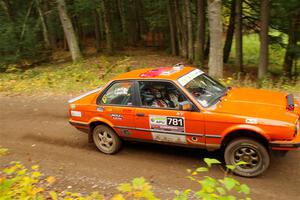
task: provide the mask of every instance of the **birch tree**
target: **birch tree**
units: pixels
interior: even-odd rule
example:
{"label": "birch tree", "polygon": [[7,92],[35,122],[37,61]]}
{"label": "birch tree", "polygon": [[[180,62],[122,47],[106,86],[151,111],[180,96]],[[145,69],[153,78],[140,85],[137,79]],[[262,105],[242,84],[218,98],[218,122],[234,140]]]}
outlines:
{"label": "birch tree", "polygon": [[221,0],[208,0],[208,11],[209,27],[210,41],[209,60],[208,64],[209,70],[209,75],[214,77],[221,78],[223,77],[223,59],[222,38],[222,23],[221,8],[222,4]]}
{"label": "birch tree", "polygon": [[77,39],[72,23],[67,11],[66,4],[64,0],[57,0],[57,4],[60,20],[63,27],[64,32],[71,55],[73,62],[77,62],[81,60],[82,58],[82,56]]}

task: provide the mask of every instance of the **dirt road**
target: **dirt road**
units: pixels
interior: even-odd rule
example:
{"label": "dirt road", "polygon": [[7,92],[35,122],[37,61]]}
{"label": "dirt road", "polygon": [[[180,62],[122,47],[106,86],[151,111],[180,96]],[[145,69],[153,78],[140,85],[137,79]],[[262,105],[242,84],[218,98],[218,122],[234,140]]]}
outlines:
{"label": "dirt road", "polygon": [[[205,157],[220,157],[219,153],[210,153],[205,151],[158,145],[137,143],[126,143],[123,149],[117,154],[112,156],[99,153],[92,144],[88,144],[86,135],[69,126],[66,111],[66,101],[72,97],[51,96],[29,97],[0,97],[0,145],[10,149],[10,154],[0,159],[2,166],[6,161],[18,160],[29,166],[35,164],[39,164],[46,175],[54,175],[57,179],[57,187],[61,189],[71,188],[67,190],[82,192],[98,191],[109,197],[117,184],[142,176],[153,184],[156,193],[163,199],[169,199],[175,189],[196,188],[195,184],[185,178],[187,169],[201,165],[201,159]],[[290,152],[285,158],[274,158],[268,171],[261,177],[250,179],[237,177],[239,180],[246,183],[250,186],[253,199],[298,199],[300,195],[300,151],[298,152]],[[210,173],[211,176],[222,176],[222,171],[215,167]]]}

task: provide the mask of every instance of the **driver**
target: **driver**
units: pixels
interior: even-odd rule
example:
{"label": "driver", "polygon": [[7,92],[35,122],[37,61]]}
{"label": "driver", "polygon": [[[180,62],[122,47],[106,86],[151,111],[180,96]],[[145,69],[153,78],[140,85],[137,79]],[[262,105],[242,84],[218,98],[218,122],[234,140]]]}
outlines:
{"label": "driver", "polygon": [[168,93],[168,96],[169,100],[171,105],[172,103],[172,106],[170,107],[177,108],[179,107],[179,97],[178,93],[174,90],[172,90]]}
{"label": "driver", "polygon": [[152,103],[151,107],[154,107],[167,108],[168,106],[166,99],[164,99],[162,93],[159,89],[155,88],[153,88],[152,87],[151,92],[154,96],[154,99]]}

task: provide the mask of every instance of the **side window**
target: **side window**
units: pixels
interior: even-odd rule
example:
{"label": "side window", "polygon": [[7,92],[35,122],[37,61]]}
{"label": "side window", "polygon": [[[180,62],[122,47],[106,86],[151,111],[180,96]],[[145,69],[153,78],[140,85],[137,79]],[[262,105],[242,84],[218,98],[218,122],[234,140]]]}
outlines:
{"label": "side window", "polygon": [[157,108],[178,109],[179,107],[179,103],[185,101],[187,101],[186,97],[182,94],[182,92],[178,90],[176,86],[169,82],[149,81],[140,81],[139,84],[140,97],[142,106],[149,107]]}
{"label": "side window", "polygon": [[106,92],[102,97],[100,103],[103,105],[122,105],[131,106],[133,102],[133,88],[134,90],[133,82],[125,81],[123,82],[117,82],[112,85]]}

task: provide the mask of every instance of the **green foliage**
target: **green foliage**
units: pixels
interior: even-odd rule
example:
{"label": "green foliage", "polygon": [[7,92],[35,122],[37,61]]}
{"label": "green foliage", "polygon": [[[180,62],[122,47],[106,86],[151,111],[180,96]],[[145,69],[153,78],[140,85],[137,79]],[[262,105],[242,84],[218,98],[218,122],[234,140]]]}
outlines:
{"label": "green foliage", "polygon": [[168,21],[167,14],[168,14],[166,9],[167,7],[167,1],[151,1],[151,3],[145,3],[145,8],[146,12],[145,14],[145,18],[150,30],[153,31],[164,31],[168,30]]}
{"label": "green foliage", "polygon": [[[46,177],[39,171],[39,166],[35,165],[29,169],[27,168],[19,162],[11,162],[7,167],[1,168],[0,175],[0,199],[3,200],[19,199],[34,200],[42,200],[49,199],[56,200],[60,199],[67,200],[102,200],[103,198],[99,193],[95,192],[89,195],[84,196],[78,193],[74,193],[66,191],[63,193],[59,193],[55,191],[51,190],[52,186],[56,179],[52,176]],[[3,156],[8,149],[0,148],[0,156]]]}
{"label": "green foliage", "polygon": [[[104,197],[97,192],[94,192],[88,195],[66,191],[60,192],[53,190],[53,185],[56,180],[52,175],[47,177],[40,172],[38,165],[35,165],[30,168],[27,168],[19,162],[11,162],[10,164],[2,168],[0,167],[0,199],[3,200],[19,199],[36,200],[56,200],[60,199],[65,200],[104,200]],[[189,189],[183,191],[175,190],[174,200],[202,199],[207,200],[228,200],[237,199],[238,196],[245,196],[244,200],[249,200],[250,188],[246,185],[240,183],[232,177],[227,177],[228,173],[221,179],[217,179],[207,176],[199,177],[199,173],[206,173],[212,165],[220,165],[219,161],[215,159],[205,158],[204,160],[208,167],[200,167],[193,170],[187,170],[189,174],[188,178],[193,181],[199,184],[200,189],[196,191]],[[138,178],[134,178],[131,182],[122,183],[117,187],[118,193],[112,196],[111,200],[128,200],[132,199],[136,200],[140,199],[147,200],[159,200],[152,190],[152,186],[142,177]],[[0,147],[0,157],[6,154],[8,150]],[[233,168],[227,167],[228,171]],[[245,163],[239,163],[236,165],[243,164]]]}
{"label": "green foliage", "polygon": [[13,63],[17,62],[19,58],[18,54],[16,54],[16,51],[18,47],[17,41],[15,35],[15,28],[10,24],[6,22],[3,19],[0,14],[1,27],[0,25],[0,55],[4,55],[2,56],[0,56],[0,72],[2,67],[3,68],[4,68],[3,65],[9,63]]}
{"label": "green foliage", "polygon": [[[29,60],[33,61],[42,59],[46,56],[44,47],[44,43],[41,36],[41,29],[40,22],[38,17],[32,15],[34,12],[35,3],[25,3],[21,0],[16,0],[12,1],[9,1],[10,6],[8,10],[5,6],[0,6],[0,19],[1,23],[0,30],[0,70],[9,64],[19,63],[26,62]],[[19,11],[14,14],[14,10],[9,10],[15,8]],[[1,5],[4,5],[4,2],[1,2]]]}
{"label": "green foliage", "polygon": [[144,178],[140,177],[142,178],[137,178],[133,179],[130,183],[125,183],[121,184],[117,187],[118,191],[122,194],[116,194],[112,199],[112,200],[116,200],[135,199],[156,200],[158,200],[157,196],[156,198],[155,196],[151,189],[152,188],[150,184],[146,182]]}
{"label": "green foliage", "polygon": [[[281,72],[283,60],[286,51],[284,47],[285,45],[286,47],[288,38],[286,34],[280,32],[275,30],[271,30],[269,34],[270,38],[270,39],[273,38],[273,43],[272,40],[270,41],[269,50],[269,70],[272,71],[276,71],[276,70]],[[250,33],[252,34],[247,34],[243,35],[243,55],[244,65],[246,66],[257,67],[258,62],[259,58],[259,44],[260,46],[259,38],[259,34],[257,33]],[[235,57],[235,40],[233,40],[230,61],[233,65],[234,64],[233,60]],[[298,64],[297,68],[300,68],[299,64]]]}
{"label": "green foliage", "polygon": [[[63,30],[58,13],[56,1],[36,0],[9,0],[4,1],[0,1],[0,72],[4,71],[8,68],[10,64],[19,64],[26,67],[43,62],[48,62],[51,58],[51,54],[56,52],[57,49],[66,50],[66,43]],[[155,33],[160,46],[166,49],[170,49],[170,32],[168,14],[167,8],[170,1],[121,0],[116,1],[108,1],[110,17],[110,23],[115,48],[123,49],[125,45],[129,44],[133,46],[140,45],[147,46],[151,40],[155,40],[155,38],[150,38],[150,32]],[[300,48],[299,44],[288,47],[288,27],[292,17],[299,11],[300,4],[298,0],[273,0],[270,7],[269,40],[270,44],[269,63],[269,70],[272,72],[282,73],[283,62],[286,51],[296,53],[294,54],[293,74],[297,75],[299,70],[299,61],[297,64],[297,59],[300,55]],[[101,0],[91,0],[87,1],[77,0],[66,1],[67,9],[69,14],[81,48],[86,54],[90,53],[91,47],[95,47],[95,28],[98,27],[100,43],[101,48],[105,46],[105,31],[103,11],[100,5]],[[260,29],[259,16],[260,18],[260,1],[243,1],[243,56],[245,66],[249,66],[256,69],[259,58],[259,47],[260,43],[258,33]],[[231,10],[232,0],[222,1],[222,13],[224,29],[224,34],[229,22],[229,18]],[[190,1],[193,35],[196,36],[197,24],[197,18],[196,1]],[[51,48],[46,47],[43,31],[42,20],[38,11],[38,4],[40,6],[48,32],[48,38],[51,44]],[[176,13],[184,19],[186,18],[182,0],[177,2],[179,10]],[[235,45],[233,43],[231,53],[231,65],[233,62]],[[298,24],[294,34],[299,36],[300,30]],[[205,34],[208,35],[208,27]],[[99,11],[96,16],[95,10]],[[122,27],[122,18],[123,20],[124,27]],[[175,26],[176,31],[180,28]]]}
{"label": "green foliage", "polygon": [[[199,167],[194,170],[188,169],[189,176],[187,178],[199,184],[199,190],[194,191],[187,189],[181,192],[176,190],[174,200],[185,200],[192,199],[217,200],[229,200],[242,199],[249,200],[250,188],[245,184],[240,183],[239,181],[231,177],[228,177],[229,172],[233,170],[236,166],[226,165],[226,172],[223,178],[217,179],[206,175],[202,175],[203,173],[207,173],[213,165],[219,165],[222,163],[216,159],[206,158],[205,157],[204,161],[207,165],[207,167]],[[245,164],[244,162],[240,162],[235,165],[240,165]]]}
{"label": "green foliage", "polygon": [[209,167],[210,167],[214,164],[221,164],[221,162],[215,159],[207,158],[205,158],[204,161],[208,166]]}
{"label": "green foliage", "polygon": [[291,79],[287,77],[281,76],[279,78],[275,78],[268,75],[261,80],[259,81],[255,81],[248,75],[242,77],[241,74],[237,73],[238,74],[233,74],[233,76],[221,79],[218,80],[223,84],[227,86],[242,87],[247,87],[258,88],[263,89],[280,91],[296,93],[299,94],[300,92],[300,81],[299,77],[295,77],[294,79]]}
{"label": "green foliage", "polygon": [[76,18],[77,24],[81,24],[83,29],[87,32],[93,32],[94,30],[94,22],[93,15],[91,14],[95,8],[95,2],[97,2],[96,6],[97,5],[101,5],[100,4],[99,0],[90,1],[74,0],[73,3],[68,4],[70,15],[74,17],[72,18]]}

